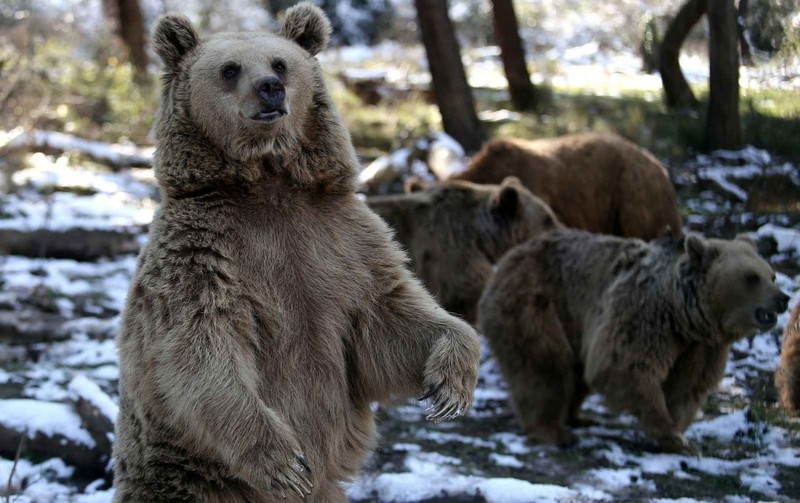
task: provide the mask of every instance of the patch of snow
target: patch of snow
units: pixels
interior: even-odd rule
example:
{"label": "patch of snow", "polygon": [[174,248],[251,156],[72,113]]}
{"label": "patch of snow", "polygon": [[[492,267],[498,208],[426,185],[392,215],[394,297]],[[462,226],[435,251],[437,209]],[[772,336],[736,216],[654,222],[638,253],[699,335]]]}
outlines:
{"label": "patch of snow", "polygon": [[521,468],[525,467],[525,463],[524,463],[514,456],[495,453],[491,453],[488,458],[494,463],[499,466],[509,467],[514,468]]}
{"label": "patch of snow", "polygon": [[757,470],[755,471],[745,472],[740,475],[740,480],[742,484],[750,489],[750,491],[758,492],[772,497],[776,496],[781,487],[780,483],[771,475],[761,470]]}
{"label": "patch of snow", "polygon": [[113,489],[102,491],[96,491],[89,494],[79,495],[74,496],[73,503],[111,503],[113,499],[115,490]]}
{"label": "patch of snow", "polygon": [[404,465],[408,472],[426,476],[433,475],[440,475],[452,473],[451,465],[459,465],[463,462],[460,459],[433,452],[418,452],[411,453],[405,458]]}
{"label": "patch of snow", "polygon": [[756,232],[757,237],[771,237],[777,242],[778,251],[783,252],[792,252],[800,256],[800,232],[796,229],[791,229],[780,227],[769,223],[760,227]]}
{"label": "patch of snow", "polygon": [[417,429],[414,437],[432,441],[441,444],[456,442],[472,445],[478,447],[491,448],[491,449],[495,448],[497,444],[493,442],[463,435],[455,433],[443,432],[434,430],[422,429]]}
{"label": "patch of snow", "polygon": [[595,485],[606,490],[616,491],[622,489],[632,486],[641,486],[648,490],[655,491],[656,487],[653,482],[643,478],[641,470],[630,468],[612,469],[614,468],[602,468],[598,469],[593,469],[586,472],[589,477],[595,481]]}
{"label": "patch of snow", "polygon": [[392,446],[392,450],[400,452],[420,452],[422,447],[416,444],[404,443],[397,443]]}
{"label": "patch of snow", "polygon": [[141,227],[150,223],[153,218],[156,206],[155,202],[146,200],[137,200],[122,192],[111,194],[98,193],[92,196],[84,196],[71,193],[57,192],[51,195],[35,199],[31,197],[21,197],[18,193],[6,196],[4,211],[12,216],[8,218],[0,218],[0,228],[31,231],[44,229],[58,231],[76,228],[92,230],[112,230],[141,231]]}
{"label": "patch of snow", "polygon": [[112,172],[103,172],[85,169],[71,164],[65,156],[56,158],[42,153],[34,153],[29,158],[30,167],[14,172],[11,178],[14,184],[22,186],[33,187],[40,191],[56,188],[77,188],[109,194],[120,192],[125,192],[141,198],[152,197],[156,191],[154,180],[147,181],[134,175],[140,171],[153,172],[149,170],[143,170]]}
{"label": "patch of snow", "polygon": [[513,454],[522,455],[530,453],[531,449],[524,436],[512,433],[503,432],[493,434],[489,437],[493,440],[504,446],[506,452]]}
{"label": "patch of snow", "polygon": [[[43,229],[60,230],[79,228],[94,230],[124,230],[138,232],[152,221],[156,206],[157,190],[153,178],[134,173],[143,170],[125,170],[115,173],[98,172],[70,165],[66,157],[55,158],[44,154],[36,153],[30,156],[31,167],[15,172],[10,179],[22,189],[5,196],[3,210],[8,216],[0,219],[0,228],[28,231]],[[75,190],[89,191],[89,194],[78,194],[63,190]]]}
{"label": "patch of snow", "polygon": [[695,438],[710,437],[722,442],[729,442],[734,439],[737,435],[747,431],[750,425],[746,417],[746,410],[738,410],[731,413],[722,415],[706,421],[699,421],[692,424],[686,434],[687,438]]}
{"label": "patch of snow", "polygon": [[95,447],[95,442],[86,430],[82,428],[80,418],[69,405],[58,403],[24,399],[9,399],[0,401],[0,422],[7,428],[32,436],[38,433],[48,437],[60,435],[78,444],[82,444],[90,448]]}
{"label": "patch of snow", "polygon": [[99,411],[113,423],[115,423],[120,408],[113,401],[96,383],[88,378],[83,374],[79,374],[70,381],[67,388],[71,393],[75,394],[76,398],[81,398],[88,401]]}
{"label": "patch of snow", "polygon": [[474,476],[450,475],[421,477],[413,473],[386,473],[381,475],[364,477],[347,489],[349,499],[360,499],[385,502],[411,502],[440,497],[481,496],[489,503],[516,503],[569,501],[579,496],[576,491],[559,486],[544,484],[534,484],[521,480],[509,478],[485,478]]}
{"label": "patch of snow", "polygon": [[500,110],[484,110],[479,112],[478,115],[480,120],[486,122],[514,122],[519,121],[522,117],[522,113],[511,111],[504,109]]}
{"label": "patch of snow", "polygon": [[123,165],[126,161],[138,165],[148,165],[152,164],[154,148],[140,148],[134,145],[109,144],[81,138],[68,134],[55,131],[34,130],[26,133],[22,128],[17,128],[11,131],[0,132],[0,147],[10,149],[32,143],[44,149],[49,148],[66,151],[76,150],[86,154],[96,159],[105,160],[114,165]]}

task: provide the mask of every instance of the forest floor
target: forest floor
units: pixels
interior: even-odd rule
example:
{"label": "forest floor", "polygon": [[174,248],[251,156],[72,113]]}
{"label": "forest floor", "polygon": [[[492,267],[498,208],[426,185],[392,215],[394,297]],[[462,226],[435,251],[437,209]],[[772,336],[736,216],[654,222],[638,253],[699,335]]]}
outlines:
{"label": "forest floor", "polygon": [[[424,420],[424,406],[414,401],[378,408],[379,448],[369,460],[362,476],[347,488],[352,501],[442,502],[623,501],[795,501],[800,499],[800,423],[777,409],[773,375],[777,364],[782,330],[788,316],[782,315],[775,330],[734,344],[724,380],[686,436],[702,450],[702,457],[659,454],[636,429],[633,417],[610,414],[596,395],[586,402],[584,414],[598,424],[577,431],[580,442],[568,450],[527,444],[509,408],[507,390],[490,353],[485,350],[474,407],[465,418],[434,425]],[[127,243],[106,259],[82,261],[65,258],[34,258],[17,255],[0,256],[0,495],[16,502],[110,502],[113,492],[103,474],[82,468],[75,452],[98,447],[74,408],[78,397],[87,398],[111,417],[115,412],[119,373],[114,337],[136,260]],[[778,273],[779,286],[792,296],[791,306],[800,301],[800,157],[749,147],[742,151],[700,155],[674,149],[681,139],[659,146],[659,133],[650,126],[659,123],[657,105],[640,89],[636,103],[652,104],[654,114],[623,121],[637,113],[621,105],[623,97],[586,95],[586,102],[571,124],[562,114],[521,116],[503,110],[483,117],[501,117],[492,131],[527,136],[623,126],[621,132],[655,149],[669,163],[687,229],[722,238],[749,232]],[[91,230],[101,247],[110,234],[136,247],[143,243],[159,198],[151,170],[135,169],[113,172],[74,156],[53,157],[36,152],[8,170],[0,185],[0,232]],[[426,103],[404,112],[408,121],[379,127],[366,122],[354,130],[354,139],[367,158],[401,147],[400,131],[412,142],[426,126],[435,129],[437,119]],[[49,439],[76,448],[62,456],[48,456],[38,447]],[[15,467],[16,438],[25,430],[31,439]],[[344,113],[346,120],[382,121],[380,110],[374,107],[358,118]],[[363,135],[378,129],[384,135],[371,144]],[[773,125],[765,133],[783,134],[787,128]],[[48,256],[44,247],[32,256]]]}

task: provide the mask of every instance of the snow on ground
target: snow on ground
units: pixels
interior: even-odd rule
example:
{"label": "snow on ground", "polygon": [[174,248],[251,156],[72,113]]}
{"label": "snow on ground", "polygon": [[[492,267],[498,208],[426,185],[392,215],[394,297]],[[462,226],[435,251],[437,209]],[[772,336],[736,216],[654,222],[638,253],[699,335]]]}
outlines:
{"label": "snow on ground", "polygon": [[27,431],[30,435],[42,434],[47,437],[51,437],[57,434],[61,435],[77,443],[91,447],[95,447],[95,442],[87,432],[82,428],[80,418],[68,405],[57,403],[48,403],[40,400],[20,399],[0,400],[0,420],[4,426],[20,433]]}
{"label": "snow on ground", "polygon": [[[787,501],[800,496],[795,480],[800,474],[797,427],[781,418],[771,398],[761,396],[777,365],[780,328],[734,345],[723,383],[686,436],[705,452],[702,458],[653,453],[631,416],[610,413],[599,396],[591,396],[584,407],[584,414],[597,424],[578,429],[579,445],[567,450],[528,444],[511,413],[506,386],[486,346],[474,408],[465,418],[435,425],[424,421],[424,405],[412,401],[392,407],[377,407],[382,445],[368,462],[364,474],[346,488],[353,501],[490,501],[494,502],[656,500],[691,496],[699,501],[767,499]],[[67,404],[78,395],[88,399],[109,418],[117,415],[117,352],[112,338],[119,326],[119,315],[136,262],[132,255],[91,262],[0,256],[0,309],[30,308],[32,298],[49,298],[48,313],[66,319],[67,339],[27,346],[0,344],[0,424],[18,430],[24,427],[51,434],[55,432],[87,445],[94,442]],[[20,198],[4,199],[0,227],[27,229],[42,225],[24,203],[64,194],[76,199],[57,199],[58,227],[89,226],[144,229],[158,200],[151,178],[136,170],[112,174],[71,166],[66,161],[34,156],[31,168],[13,174]],[[697,217],[686,221],[712,233],[720,217],[742,211],[751,181],[759,177],[781,173],[800,186],[797,166],[773,160],[766,152],[750,148],[740,152],[719,152],[691,160],[680,168],[689,181],[678,185],[679,192],[692,185],[707,187],[682,199]],[[59,459],[21,460],[10,484],[18,502],[109,502],[114,494],[105,480],[93,480]],[[800,250],[800,237],[788,216],[776,215],[766,220],[743,219],[754,239],[775,241],[775,256],[796,265],[778,276],[778,284],[792,295],[792,303],[800,301],[796,263]],[[5,492],[12,462],[0,457],[0,494]],[[451,151],[446,137],[435,140]],[[101,196],[117,198],[114,206]],[[70,213],[69,208],[81,208],[80,214]],[[787,315],[782,315],[778,325],[786,324]]]}
{"label": "snow on ground", "polygon": [[10,179],[18,191],[4,197],[0,204],[0,228],[7,229],[34,230],[40,229],[65,230],[70,228],[123,230],[130,231],[140,229],[151,221],[156,205],[157,191],[152,182],[152,177],[143,176],[144,170],[119,173],[105,173],[70,165],[65,156],[57,159],[37,152],[30,157],[31,167],[14,173]]}
{"label": "snow on ground", "polygon": [[[598,96],[617,96],[626,91],[645,92],[645,97],[654,100],[659,99],[663,86],[659,73],[643,74],[641,56],[627,48],[609,50],[601,47],[596,40],[567,46],[559,45],[542,52],[537,46],[526,52],[532,72],[531,79],[536,84],[546,82],[558,88],[585,89]],[[397,89],[424,88],[430,86],[430,75],[426,70],[427,64],[422,46],[404,46],[392,41],[387,41],[375,47],[346,47],[331,49],[321,56],[326,68],[347,76],[383,80]],[[502,67],[499,48],[495,46],[465,49],[462,56],[470,86],[477,89],[489,89],[502,93],[507,93],[507,84]],[[770,63],[758,63],[753,66],[740,67],[740,86],[745,91],[765,88],[800,89],[800,65],[781,66]],[[707,56],[683,52],[680,57],[681,68],[688,82],[695,84],[706,84],[710,76]],[[354,69],[353,65],[369,65],[369,70]]]}

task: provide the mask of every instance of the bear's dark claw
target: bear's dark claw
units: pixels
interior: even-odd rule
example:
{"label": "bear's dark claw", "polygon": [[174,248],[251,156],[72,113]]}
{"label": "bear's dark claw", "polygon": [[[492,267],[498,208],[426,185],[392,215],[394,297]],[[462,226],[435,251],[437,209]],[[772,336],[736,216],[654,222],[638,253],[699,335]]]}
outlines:
{"label": "bear's dark claw", "polygon": [[435,393],[439,391],[444,384],[443,381],[436,386],[430,385],[428,388],[426,393],[422,396],[418,398],[419,402],[427,399],[434,395]]}
{"label": "bear's dark claw", "polygon": [[313,472],[305,460],[303,456],[297,456],[297,459],[301,466],[310,474]]}

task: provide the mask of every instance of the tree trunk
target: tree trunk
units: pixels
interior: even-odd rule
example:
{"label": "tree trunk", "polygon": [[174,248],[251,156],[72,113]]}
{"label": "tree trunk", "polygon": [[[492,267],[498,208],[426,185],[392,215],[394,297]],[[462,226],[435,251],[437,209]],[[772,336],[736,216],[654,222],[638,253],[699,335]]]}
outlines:
{"label": "tree trunk", "polygon": [[656,72],[659,68],[659,50],[660,44],[657,18],[650,12],[646,12],[643,18],[642,40],[640,46],[640,51],[642,58],[642,68],[644,72],[649,74]]}
{"label": "tree trunk", "polygon": [[749,0],[739,0],[737,11],[737,23],[740,51],[742,65],[752,65],[752,56],[749,43],[746,36],[746,20],[749,4]]}
{"label": "tree trunk", "polygon": [[455,34],[454,28],[448,14],[448,5],[446,0],[415,0],[422,40],[426,50],[429,68],[432,78],[432,89],[443,120],[444,130],[461,144],[467,152],[473,152],[479,149],[484,138],[483,132],[475,111],[475,106],[460,56],[460,50]]}
{"label": "tree trunk", "polygon": [[683,43],[691,30],[708,10],[708,0],[688,0],[681,8],[668,26],[661,44],[659,59],[659,68],[664,89],[667,107],[671,109],[681,109],[686,108],[697,109],[699,104],[681,70],[679,60],[680,51]]}
{"label": "tree trunk", "polygon": [[536,98],[534,86],[531,82],[525,58],[525,53],[519,33],[518,23],[513,5],[512,0],[492,0],[492,10],[495,39],[501,50],[501,57],[510,92],[512,103],[517,110],[533,110],[536,105]]}
{"label": "tree trunk", "polygon": [[709,104],[706,127],[706,146],[710,149],[738,149],[742,147],[742,135],[739,111],[739,80],[738,35],[735,10],[733,0],[709,0],[708,18],[709,22],[709,59],[710,63]]}
{"label": "tree trunk", "polygon": [[137,78],[146,78],[148,61],[145,45],[146,41],[142,13],[138,0],[103,0],[102,4],[107,18],[112,28],[112,33],[120,40],[126,51],[129,60],[136,70]]}

